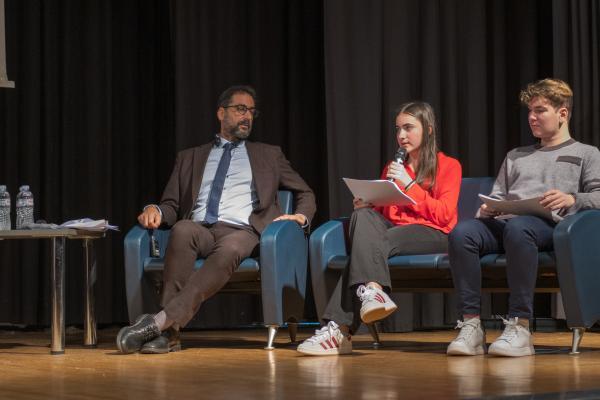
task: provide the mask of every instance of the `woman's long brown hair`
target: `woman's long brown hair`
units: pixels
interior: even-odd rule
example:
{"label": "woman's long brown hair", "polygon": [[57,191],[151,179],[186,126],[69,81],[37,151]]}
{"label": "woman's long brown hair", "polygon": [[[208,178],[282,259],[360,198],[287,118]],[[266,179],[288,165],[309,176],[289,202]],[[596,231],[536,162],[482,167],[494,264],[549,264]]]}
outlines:
{"label": "woman's long brown hair", "polygon": [[426,102],[413,101],[403,104],[396,109],[394,120],[400,115],[404,113],[412,116],[421,122],[423,130],[423,136],[419,152],[418,164],[416,174],[416,182],[420,185],[425,184],[429,190],[435,185],[435,180],[437,171],[438,163],[437,155],[438,151],[436,136],[437,136],[437,127],[433,108]]}

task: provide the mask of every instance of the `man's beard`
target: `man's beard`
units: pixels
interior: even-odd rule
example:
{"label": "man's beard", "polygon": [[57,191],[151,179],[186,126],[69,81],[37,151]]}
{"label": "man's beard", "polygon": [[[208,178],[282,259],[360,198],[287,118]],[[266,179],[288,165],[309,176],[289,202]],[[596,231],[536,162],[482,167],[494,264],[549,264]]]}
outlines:
{"label": "man's beard", "polygon": [[242,122],[238,123],[235,127],[233,127],[229,130],[229,134],[239,140],[244,140],[248,138],[251,132],[251,125],[247,123],[247,130],[244,131],[240,129],[241,125],[246,125]]}

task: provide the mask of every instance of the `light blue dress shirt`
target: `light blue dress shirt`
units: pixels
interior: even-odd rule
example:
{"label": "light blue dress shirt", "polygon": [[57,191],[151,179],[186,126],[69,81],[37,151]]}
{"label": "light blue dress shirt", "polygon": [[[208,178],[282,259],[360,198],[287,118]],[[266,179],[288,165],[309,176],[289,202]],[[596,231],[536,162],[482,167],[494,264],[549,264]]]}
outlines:
{"label": "light blue dress shirt", "polygon": [[[252,172],[246,146],[243,140],[238,145],[232,149],[231,162],[225,180],[222,194],[219,205],[218,221],[239,225],[250,225],[249,218],[252,211],[258,200],[252,177]],[[192,220],[198,222],[204,221],[209,195],[219,162],[223,153],[223,148],[227,141],[221,137],[219,143],[214,145],[209,154],[204,171],[201,185],[194,209],[192,211]]]}

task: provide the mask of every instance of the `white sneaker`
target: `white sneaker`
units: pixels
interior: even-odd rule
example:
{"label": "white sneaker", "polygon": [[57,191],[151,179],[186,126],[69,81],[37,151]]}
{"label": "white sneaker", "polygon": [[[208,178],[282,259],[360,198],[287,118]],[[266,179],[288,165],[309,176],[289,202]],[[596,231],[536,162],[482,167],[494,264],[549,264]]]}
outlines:
{"label": "white sneaker", "polygon": [[472,318],[465,321],[457,321],[457,325],[454,329],[461,329],[456,339],[451,342],[447,349],[447,355],[478,355],[485,354],[485,348],[486,338],[485,333],[482,328],[481,322],[479,318]]}
{"label": "white sneaker", "polygon": [[505,329],[500,337],[490,345],[488,353],[493,355],[515,357],[534,355],[535,353],[532,336],[527,328],[518,323],[518,316],[507,320],[503,318],[502,320],[505,325]]}
{"label": "white sneaker", "polygon": [[360,285],[357,290],[357,295],[362,302],[360,313],[361,319],[364,323],[368,324],[385,318],[395,311],[397,307],[395,303],[391,299],[383,290],[369,286]]}
{"label": "white sneaker", "polygon": [[297,347],[297,351],[304,354],[313,355],[337,355],[350,354],[352,350],[351,336],[345,336],[334,321],[330,321],[327,325],[316,331],[314,336],[307,339]]}

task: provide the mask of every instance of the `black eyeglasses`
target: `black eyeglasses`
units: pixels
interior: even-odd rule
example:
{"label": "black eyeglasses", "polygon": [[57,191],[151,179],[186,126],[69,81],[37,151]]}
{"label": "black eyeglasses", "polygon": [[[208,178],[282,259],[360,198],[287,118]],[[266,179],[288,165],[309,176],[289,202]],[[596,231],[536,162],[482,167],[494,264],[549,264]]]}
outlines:
{"label": "black eyeglasses", "polygon": [[252,114],[253,118],[257,118],[259,115],[259,110],[255,108],[248,108],[247,106],[240,104],[236,105],[223,106],[223,108],[234,108],[236,113],[241,116],[245,115],[248,111]]}

